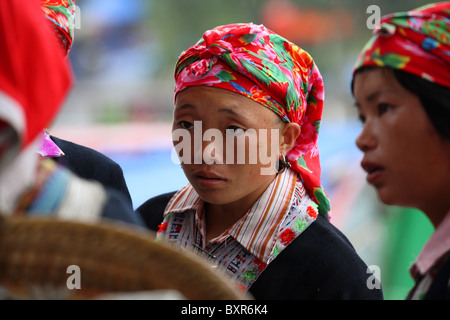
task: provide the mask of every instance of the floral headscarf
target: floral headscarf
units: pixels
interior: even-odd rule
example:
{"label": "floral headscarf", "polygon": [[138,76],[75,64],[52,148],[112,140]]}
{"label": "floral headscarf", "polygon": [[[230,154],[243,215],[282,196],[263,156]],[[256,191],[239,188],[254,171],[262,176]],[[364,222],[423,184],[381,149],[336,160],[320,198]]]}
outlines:
{"label": "floral headscarf", "polygon": [[63,48],[67,54],[71,49],[73,41],[74,35],[75,4],[75,0],[41,0],[42,8],[47,19],[51,21],[52,27],[58,37]]}
{"label": "floral headscarf", "polygon": [[220,26],[205,32],[202,39],[193,46],[182,53],[178,60],[175,70],[175,97],[181,91],[191,86],[206,85],[224,89],[241,94],[274,111],[285,123],[294,122],[301,126],[301,133],[292,149],[286,155],[293,169],[299,172],[307,191],[319,206],[319,212],[328,219],[330,208],[329,200],[321,185],[321,171],[317,141],[321,121],[324,98],[323,79],[311,56],[301,48],[263,26],[250,23],[246,24],[235,24]]}
{"label": "floral headscarf", "polygon": [[441,2],[427,5],[411,11],[391,14],[382,17],[379,28],[374,29],[374,35],[369,41],[361,52],[355,65],[354,72],[365,66],[372,66],[389,67],[406,71],[430,81],[450,88],[450,2]]}
{"label": "floral headscarf", "polygon": [[[57,39],[63,49],[67,57],[72,47],[74,36],[75,8],[75,0],[40,0],[42,9],[46,18],[50,23],[52,29],[57,37]],[[43,141],[38,153],[41,156],[45,158],[50,157],[50,158],[63,156],[64,154],[62,150],[53,142],[44,129],[42,132]]]}
{"label": "floral headscarf", "polygon": [[71,87],[73,78],[70,65],[59,48],[43,16],[38,2],[31,1],[26,7],[20,1],[0,1],[0,72],[0,161],[4,152],[11,150],[12,146],[7,144],[9,139],[2,140],[2,133],[11,130],[17,138],[15,143],[20,151],[25,149],[29,144],[37,139],[44,128],[49,125],[59,110]]}

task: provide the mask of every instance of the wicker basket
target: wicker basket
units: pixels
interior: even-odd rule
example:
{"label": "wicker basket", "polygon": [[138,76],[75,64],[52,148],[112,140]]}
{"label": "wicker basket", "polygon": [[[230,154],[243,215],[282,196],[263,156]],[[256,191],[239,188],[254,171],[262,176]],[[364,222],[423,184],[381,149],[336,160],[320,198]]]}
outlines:
{"label": "wicker basket", "polygon": [[[145,292],[163,290],[175,290],[188,300],[231,300],[250,299],[240,292],[199,257],[154,240],[154,234],[140,229],[135,229],[119,223],[86,224],[52,219],[16,218],[8,218],[0,217],[0,286],[6,289],[11,299],[94,299],[104,294]],[[72,270],[71,266],[78,268],[80,289],[71,287],[71,276],[76,276],[76,269]]]}

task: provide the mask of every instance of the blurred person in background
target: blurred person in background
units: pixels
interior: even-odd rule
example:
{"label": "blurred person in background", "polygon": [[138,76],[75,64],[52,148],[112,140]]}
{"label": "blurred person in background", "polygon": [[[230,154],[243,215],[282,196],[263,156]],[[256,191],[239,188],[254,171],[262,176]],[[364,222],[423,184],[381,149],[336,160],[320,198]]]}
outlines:
{"label": "blurred person in background", "polygon": [[360,119],[363,125],[362,130],[355,142],[364,155],[360,165],[367,173],[367,182],[376,189],[379,199],[385,204],[419,209],[429,218],[435,229],[410,269],[415,284],[406,299],[450,299],[450,94],[450,2],[441,2],[424,6],[414,10],[386,15],[381,20],[379,27],[358,57],[353,75],[352,90]]}
{"label": "blurred person in background", "polygon": [[[175,193],[164,194],[148,200],[138,210],[149,228],[158,232],[157,237],[176,246],[180,246],[207,258],[210,262],[234,281],[245,292],[249,292],[257,299],[383,299],[381,287],[369,288],[367,267],[346,237],[329,222],[330,204],[327,196],[321,185],[321,173],[317,140],[322,115],[324,92],[322,77],[311,56],[299,47],[262,26],[250,23],[220,26],[204,33],[202,40],[181,54],[175,68],[176,89],[173,131],[186,133],[182,141],[188,148],[179,151],[182,168],[190,183]],[[256,142],[251,138],[244,151],[235,147],[231,164],[225,150],[217,149],[205,156],[212,144],[225,146],[230,136],[235,143],[235,138],[245,135],[251,130],[257,130]],[[210,144],[203,141],[196,148],[194,140],[199,122],[201,136],[211,129],[222,134]],[[271,161],[269,165],[258,158],[255,164],[250,163],[252,143],[256,143],[260,157],[265,143]],[[280,136],[273,141],[259,130],[276,131]],[[196,154],[201,154],[201,161],[194,163]],[[242,156],[245,163],[241,164],[237,158]]]}
{"label": "blurred person in background", "polygon": [[[43,131],[43,142],[39,151],[40,155],[45,158],[50,158],[67,168],[82,178],[98,181],[104,185],[118,190],[124,194],[132,209],[132,200],[124,177],[122,168],[114,161],[105,155],[93,149],[50,135],[45,131]],[[72,48],[74,37],[74,28],[76,9],[74,0],[40,0],[43,12],[64,52],[67,56]]]}
{"label": "blurred person in background", "polygon": [[73,76],[69,62],[65,57],[66,53],[61,47],[43,14],[40,2],[32,0],[25,5],[18,1],[0,1],[0,8],[0,71],[0,214],[6,216],[52,217],[78,221],[95,222],[105,219],[115,220],[134,225],[141,225],[141,221],[130,208],[128,202],[119,191],[103,187],[100,183],[82,179],[52,160],[39,157],[37,153],[42,143],[42,130],[49,125],[59,110],[72,86]]}

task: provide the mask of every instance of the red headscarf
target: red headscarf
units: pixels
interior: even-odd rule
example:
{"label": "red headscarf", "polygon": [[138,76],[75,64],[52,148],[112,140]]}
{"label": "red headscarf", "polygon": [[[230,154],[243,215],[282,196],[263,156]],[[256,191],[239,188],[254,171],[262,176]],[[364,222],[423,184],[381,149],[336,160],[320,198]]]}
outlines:
{"label": "red headscarf", "polygon": [[[5,129],[5,123],[14,129],[20,140],[20,148],[23,149],[41,133],[43,128],[47,127],[59,110],[72,84],[72,73],[64,54],[54,36],[47,22],[42,14],[42,9],[37,1],[30,1],[25,5],[19,1],[0,1],[0,121]],[[12,113],[19,115],[14,122],[8,115]],[[0,143],[0,154],[2,148]]]}
{"label": "red headscarf", "polygon": [[355,66],[354,72],[363,66],[371,66],[388,67],[405,71],[444,86],[450,87],[450,2],[442,2],[427,5],[411,11],[391,14],[382,17],[379,28],[375,28],[375,34],[366,45],[360,54]]}

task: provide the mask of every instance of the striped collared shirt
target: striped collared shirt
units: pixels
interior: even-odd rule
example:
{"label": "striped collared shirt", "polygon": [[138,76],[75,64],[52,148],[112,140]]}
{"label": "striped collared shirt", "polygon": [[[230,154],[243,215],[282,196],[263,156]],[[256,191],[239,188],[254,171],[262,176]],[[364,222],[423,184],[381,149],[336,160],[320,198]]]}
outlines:
{"label": "striped collared shirt", "polygon": [[[222,242],[230,236],[236,240],[251,253],[265,263],[267,263],[272,252],[280,232],[280,228],[283,221],[287,215],[294,199],[293,195],[297,184],[297,173],[291,170],[287,170],[285,174],[281,174],[276,177],[259,199],[245,215],[230,228],[222,233],[219,237],[210,241],[215,243]],[[194,221],[202,239],[202,243],[196,243],[204,248],[207,244],[204,241],[205,230],[204,221],[204,204],[192,186],[189,184],[177,192],[167,205],[164,215],[166,218],[169,214],[178,213],[191,214],[195,215]],[[187,241],[179,242],[183,247],[196,242],[192,236],[193,224],[190,228],[186,228],[179,236]],[[298,192],[302,193],[301,196],[305,195],[303,187],[300,182],[301,188]]]}
{"label": "striped collared shirt", "polygon": [[317,218],[317,206],[305,191],[303,185],[296,172],[288,170],[277,176],[252,207],[240,220],[219,236],[205,244],[205,235],[204,203],[190,184],[176,193],[169,202],[164,213],[164,220],[157,234],[158,239],[162,239],[179,246],[191,250],[204,257],[233,281],[245,292],[256,281],[259,276],[272,261]]}

